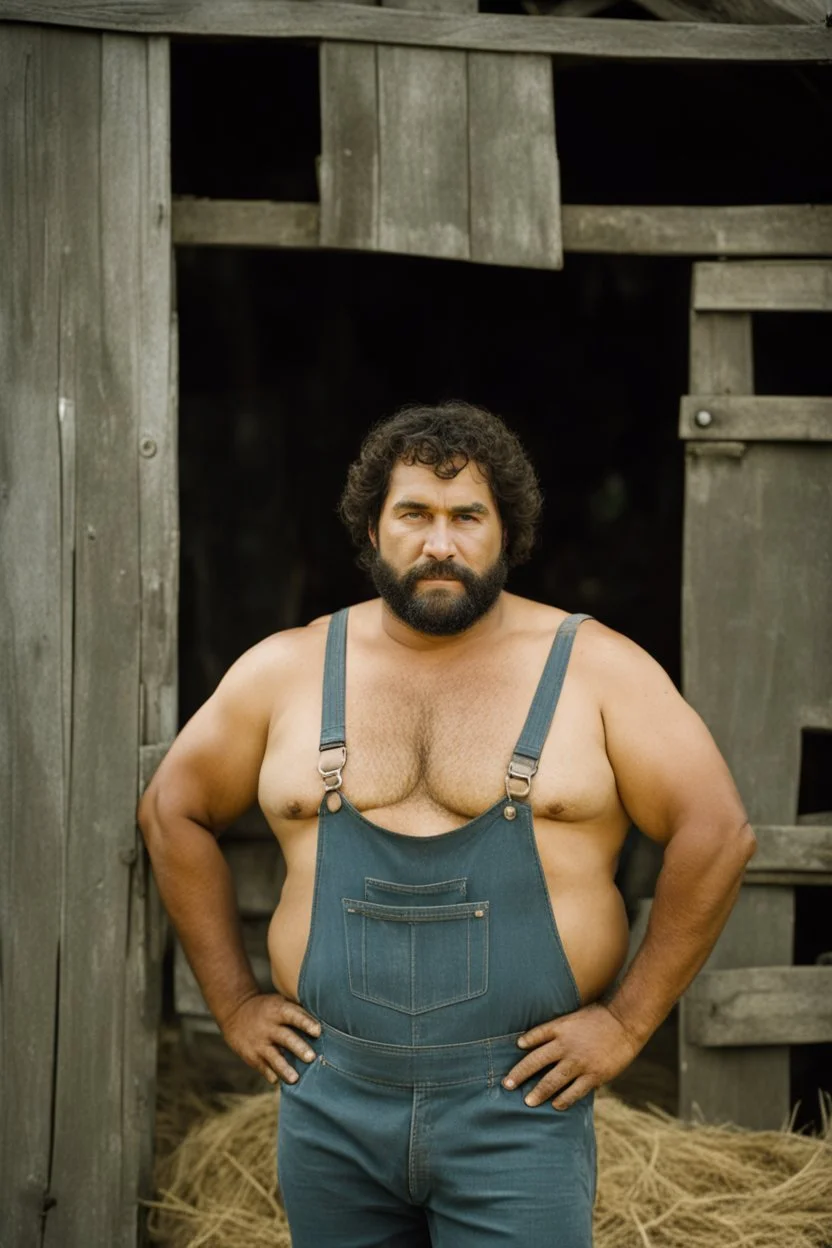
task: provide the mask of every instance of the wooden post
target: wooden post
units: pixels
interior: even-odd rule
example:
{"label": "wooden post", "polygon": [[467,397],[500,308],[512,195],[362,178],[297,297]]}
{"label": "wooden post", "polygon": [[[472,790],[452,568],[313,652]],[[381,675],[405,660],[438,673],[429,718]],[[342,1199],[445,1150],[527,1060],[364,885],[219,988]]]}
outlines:
{"label": "wooden post", "polygon": [[[687,451],[683,594],[683,670],[685,694],[709,725],[732,770],[754,825],[796,824],[802,727],[832,727],[832,646],[828,625],[832,599],[827,557],[832,546],[832,510],[829,506],[832,448],[828,443],[766,442],[767,407],[747,405],[741,439],[712,439],[706,417],[701,441],[686,422]],[[680,1111],[684,1117],[698,1110],[709,1120],[730,1120],[754,1128],[779,1128],[790,1114],[789,1049],[783,1042],[765,1046],[710,1047],[687,1021],[695,996],[681,1002],[680,1055]],[[794,893],[791,887],[747,884],[707,965],[707,973],[758,967],[790,967],[793,955]],[[749,311],[692,311],[690,388],[693,395],[753,395],[752,323]],[[740,291],[749,285],[743,265],[727,265],[717,274],[705,274],[711,286],[730,289],[732,268]],[[693,302],[699,303],[704,278],[696,274]],[[730,307],[743,308],[743,294]]]}
{"label": "wooden post", "polygon": [[[3,1248],[125,1246],[137,1243],[139,1185],[148,1181],[153,1105],[148,1076],[155,1059],[155,988],[147,978],[149,943],[139,921],[147,902],[146,875],[137,850],[135,815],[142,738],[140,684],[145,675],[145,731],[170,723],[173,684],[170,633],[175,547],[171,545],[170,283],[167,40],[26,27],[0,28],[4,108],[0,122],[3,150],[4,321],[16,325],[16,352],[4,334],[4,380],[8,403],[5,491],[11,522],[0,575],[16,665],[4,673],[4,760],[15,784],[3,831],[11,912],[15,942],[3,941],[3,1096],[2,1233]],[[157,442],[158,468],[169,493],[147,481],[147,438]]]}

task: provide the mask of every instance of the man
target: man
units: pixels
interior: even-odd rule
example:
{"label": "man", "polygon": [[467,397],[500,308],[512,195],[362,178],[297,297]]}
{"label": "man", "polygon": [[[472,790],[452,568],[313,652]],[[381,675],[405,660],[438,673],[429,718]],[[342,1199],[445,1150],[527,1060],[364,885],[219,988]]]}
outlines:
{"label": "man", "polygon": [[[541,503],[536,477],[518,441],[494,415],[463,403],[406,408],[371,432],[349,474],[341,511],[381,597],[261,642],[237,661],[173,744],[142,802],[140,818],[160,890],[200,985],[229,1045],[271,1082],[283,1081],[277,1167],[295,1248],[489,1248],[589,1248],[595,1184],[592,1093],[628,1066],[706,959],[731,909],[755,842],[730,776],[706,728],[646,652],[596,621],[505,593],[506,571],[530,554]],[[287,877],[268,935],[275,994],[261,994],[244,954],[231,881],[215,836],[258,799],[286,857]],[[646,938],[618,988],[605,998],[625,958],[628,925],[613,874],[630,821],[666,847]]]}

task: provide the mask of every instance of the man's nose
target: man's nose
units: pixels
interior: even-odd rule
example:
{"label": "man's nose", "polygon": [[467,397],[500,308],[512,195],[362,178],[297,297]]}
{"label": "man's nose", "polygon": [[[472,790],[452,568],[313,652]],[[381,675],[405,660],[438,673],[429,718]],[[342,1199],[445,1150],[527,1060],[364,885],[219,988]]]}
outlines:
{"label": "man's nose", "polygon": [[425,556],[439,560],[446,560],[456,552],[451,531],[445,519],[437,518],[432,525],[424,541],[423,552]]}

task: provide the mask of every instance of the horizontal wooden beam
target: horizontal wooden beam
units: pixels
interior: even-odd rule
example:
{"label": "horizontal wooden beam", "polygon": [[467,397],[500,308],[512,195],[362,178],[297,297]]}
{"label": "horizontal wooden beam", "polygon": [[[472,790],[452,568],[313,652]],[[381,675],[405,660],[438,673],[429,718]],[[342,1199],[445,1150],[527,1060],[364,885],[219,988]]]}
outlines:
{"label": "horizontal wooden beam", "polygon": [[[780,205],[745,207],[694,207],[562,205],[564,250],[582,253],[665,255],[832,255],[832,205]],[[173,240],[176,245],[312,248],[318,245],[320,209],[318,203],[285,203],[261,200],[226,200],[182,197],[173,200]]]}
{"label": "horizontal wooden beam", "polygon": [[810,63],[832,61],[832,32],[823,27],[727,25],[618,19],[557,18],[488,14],[467,15],[334,3],[329,0],[229,0],[129,0],[41,0],[0,0],[0,20],[149,34],[204,36],[291,38],[510,52],[531,52],[590,59]]}
{"label": "horizontal wooden beam", "polygon": [[264,201],[223,200],[183,197],[174,200],[172,220],[173,242],[178,245],[311,248],[319,245],[320,204]]}
{"label": "horizontal wooden beam", "polygon": [[579,252],[655,255],[796,256],[832,256],[832,205],[785,205],[700,207],[564,205],[562,211],[564,250]]}
{"label": "horizontal wooden beam", "polygon": [[681,397],[679,435],[684,440],[731,441],[738,442],[761,441],[832,442],[832,398],[825,397],[690,395]]}
{"label": "horizontal wooden beam", "polygon": [[692,302],[695,311],[832,311],[832,261],[772,261],[733,263],[701,263],[694,266]]}
{"label": "horizontal wooden beam", "polygon": [[695,1044],[708,1047],[778,1045],[832,1042],[832,967],[797,966],[746,968],[701,972],[685,996],[685,1039]]}
{"label": "horizontal wooden beam", "polygon": [[825,826],[810,826],[803,824],[797,826],[759,826],[754,829],[757,840],[757,850],[746,869],[745,883],[787,886],[832,884],[832,824]]}

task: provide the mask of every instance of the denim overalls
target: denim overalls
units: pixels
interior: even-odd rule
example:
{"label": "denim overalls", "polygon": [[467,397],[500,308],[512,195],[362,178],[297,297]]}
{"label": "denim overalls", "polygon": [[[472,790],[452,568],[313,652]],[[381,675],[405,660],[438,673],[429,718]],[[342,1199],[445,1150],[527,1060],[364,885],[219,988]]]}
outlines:
{"label": "denim overalls", "polygon": [[339,790],[346,757],[345,708],[347,610],[331,617],[325,659],[320,769],[326,789],[320,812],[311,932],[299,979],[299,1002],[321,1023],[322,1035],[310,1041],[318,1056],[310,1065],[288,1055],[300,1079],[281,1088],[277,1173],[295,1248],[590,1248],[596,1165],[591,1093],[566,1111],[526,1106],[522,1097],[535,1083],[508,1092],[500,1082],[522,1055],[515,1039],[532,1026],[580,1008],[579,995],[559,938],[534,837],[529,792],[561,689],[580,615],[569,616],[559,628],[506,777],[506,796],[481,815],[451,832],[421,837],[397,834],[364,818]]}

